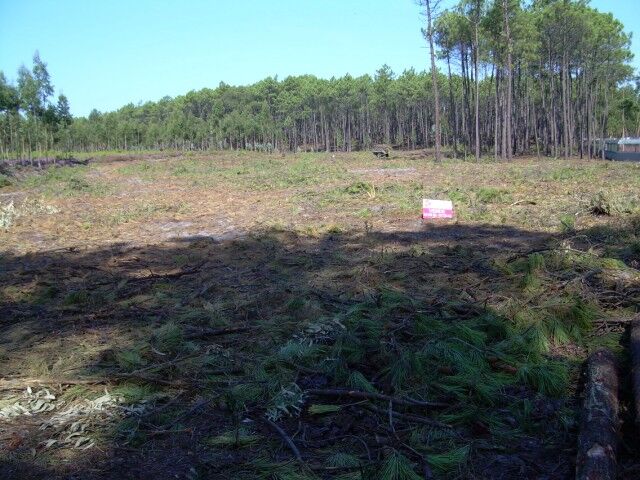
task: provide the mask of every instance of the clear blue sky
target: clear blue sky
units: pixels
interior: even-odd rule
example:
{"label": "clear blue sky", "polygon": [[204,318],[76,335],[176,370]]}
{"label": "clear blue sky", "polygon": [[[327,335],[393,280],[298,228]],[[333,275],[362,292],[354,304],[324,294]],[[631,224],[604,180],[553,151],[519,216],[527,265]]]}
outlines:
{"label": "clear blue sky", "polygon": [[[271,75],[280,77],[308,73],[327,78],[333,76],[371,74],[385,62],[398,72],[410,67],[423,71],[427,64],[427,51],[420,32],[423,20],[413,0],[48,0],[0,0],[0,68],[11,81],[21,63],[31,66],[31,58],[36,48],[47,63],[57,92],[63,91],[69,98],[73,115],[87,115],[93,107],[103,111],[115,109],[127,103],[159,99],[165,95],[175,96],[193,89],[217,86],[220,81],[236,85],[252,83]],[[610,11],[625,24],[627,31],[640,31],[637,0],[593,0],[592,5],[603,11]],[[635,66],[640,68],[640,49],[634,40]],[[453,4],[455,0],[443,0],[444,6]]]}

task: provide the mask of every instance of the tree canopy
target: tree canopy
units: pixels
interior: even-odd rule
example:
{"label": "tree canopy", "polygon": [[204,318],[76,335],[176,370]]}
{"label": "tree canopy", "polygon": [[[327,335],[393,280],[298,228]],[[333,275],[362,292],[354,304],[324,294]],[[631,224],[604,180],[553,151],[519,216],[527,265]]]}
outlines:
{"label": "tree canopy", "polygon": [[[444,146],[458,154],[475,152],[508,158],[521,154],[560,156],[582,154],[593,139],[616,135],[640,134],[639,89],[632,82],[630,39],[619,19],[591,8],[585,0],[537,0],[525,3],[519,0],[462,0],[449,11],[434,12],[433,35],[442,70],[436,72],[408,70],[398,74],[385,64],[373,75],[321,79],[309,74],[281,79],[270,77],[249,86],[231,86],[221,82],[216,88],[208,88],[137,105],[129,104],[113,112],[92,112],[86,117],[72,119],[68,100],[63,94],[53,101],[54,88],[45,63],[36,51],[32,68],[19,67],[15,86],[0,71],[0,142],[3,157],[30,155],[30,151],[65,150],[158,149],[225,149],[351,151],[382,143],[410,148],[433,147],[439,132]],[[441,111],[440,131],[435,130],[436,111]],[[438,110],[434,91],[442,96]]]}

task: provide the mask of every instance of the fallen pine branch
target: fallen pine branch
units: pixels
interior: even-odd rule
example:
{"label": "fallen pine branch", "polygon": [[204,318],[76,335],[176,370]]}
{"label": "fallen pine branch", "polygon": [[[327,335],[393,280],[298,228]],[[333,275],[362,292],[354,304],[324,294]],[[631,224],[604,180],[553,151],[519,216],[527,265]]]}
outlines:
{"label": "fallen pine branch", "polygon": [[94,385],[108,383],[114,383],[119,380],[128,379],[136,379],[145,381],[149,383],[154,383],[174,387],[185,387],[190,385],[182,380],[169,380],[152,375],[148,375],[133,372],[131,373],[116,373],[109,377],[69,379],[59,378],[28,378],[0,379],[0,390],[22,390],[31,386],[36,386],[81,385]]}
{"label": "fallen pine branch", "polygon": [[278,426],[275,422],[265,418],[261,418],[261,420],[278,433],[284,442],[289,448],[293,453],[297,460],[302,463],[304,462],[301,454],[299,450],[293,441],[282,428]]}
{"label": "fallen pine branch", "polygon": [[599,319],[594,321],[594,323],[599,325],[616,324],[631,324],[635,322],[640,321],[640,314],[630,317],[619,317],[605,318]]}
{"label": "fallen pine branch", "polygon": [[523,200],[519,200],[509,205],[509,206],[528,205],[537,205],[537,202],[530,200],[525,199]]}
{"label": "fallen pine branch", "polygon": [[373,405],[368,405],[363,408],[373,411],[382,415],[387,415],[398,419],[405,420],[409,422],[419,423],[431,426],[445,429],[449,429],[453,428],[452,426],[439,421],[416,415],[403,413],[388,409],[384,409]]}
{"label": "fallen pine branch", "polygon": [[379,393],[354,390],[338,389],[310,389],[305,391],[309,395],[318,396],[341,397],[347,397],[361,399],[378,400],[388,402],[390,401],[398,405],[410,406],[433,407],[446,407],[450,405],[442,402],[430,402],[413,399],[395,397]]}
{"label": "fallen pine branch", "polygon": [[187,382],[180,380],[169,380],[153,375],[147,375],[149,374],[130,372],[132,373],[118,373],[114,375],[116,378],[127,379],[133,379],[140,380],[144,381],[148,383],[153,383],[166,386],[175,387],[188,387],[190,384]]}
{"label": "fallen pine branch", "polygon": [[220,328],[218,329],[202,327],[200,328],[189,328],[190,332],[185,335],[185,339],[195,339],[204,337],[215,336],[220,336],[230,334],[238,333],[242,333],[250,330],[253,328],[244,326],[246,327],[238,327]]}
{"label": "fallen pine branch", "polygon": [[23,390],[30,386],[75,385],[87,385],[105,383],[109,381],[108,379],[100,378],[63,379],[57,378],[13,378],[11,379],[0,379],[0,390]]}
{"label": "fallen pine branch", "polygon": [[151,272],[151,274],[146,276],[140,277],[130,277],[126,279],[129,282],[143,281],[157,279],[163,279],[176,278],[187,275],[198,273],[202,267],[206,263],[203,262],[192,268],[175,272],[163,274],[158,274]]}
{"label": "fallen pine branch", "polygon": [[194,404],[193,406],[184,412],[179,415],[163,429],[153,430],[154,434],[172,433],[174,432],[178,433],[178,431],[173,431],[172,428],[185,418],[191,415],[196,412],[200,409],[208,405],[212,400],[208,398],[206,399],[202,399]]}
{"label": "fallen pine branch", "polygon": [[137,375],[146,372],[161,369],[168,367],[173,366],[183,361],[195,358],[199,356],[203,356],[204,354],[200,352],[198,352],[188,355],[168,361],[156,364],[154,364],[141,368],[129,373]]}

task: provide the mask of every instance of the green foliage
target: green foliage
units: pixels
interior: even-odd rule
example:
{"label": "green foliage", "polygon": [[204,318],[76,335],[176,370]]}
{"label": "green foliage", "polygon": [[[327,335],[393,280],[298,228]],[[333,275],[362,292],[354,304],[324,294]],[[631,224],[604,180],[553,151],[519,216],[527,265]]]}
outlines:
{"label": "green foliage", "polygon": [[307,341],[294,341],[290,340],[284,345],[280,349],[278,354],[280,358],[288,362],[295,362],[307,359],[315,355],[319,347]]}
{"label": "green foliage", "polygon": [[[128,404],[135,404],[147,400],[157,392],[152,386],[129,383],[124,383],[111,388],[111,395],[118,397],[122,397]],[[136,365],[140,364],[138,359],[135,359],[139,362]]]}
{"label": "green foliage", "polygon": [[[11,85],[3,74],[0,80],[0,131],[3,150],[25,156],[36,148],[65,150],[71,143],[82,150],[171,149],[196,150],[231,149],[239,156],[245,151],[296,150],[300,152],[369,149],[375,144],[395,143],[421,147],[433,145],[433,134],[423,123],[435,103],[431,72],[408,69],[397,76],[386,64],[373,75],[320,79],[311,75],[289,76],[281,80],[270,77],[248,86],[231,86],[226,84],[138,105],[127,104],[116,111],[101,113],[94,109],[87,117],[71,119],[67,97],[60,95],[53,103],[53,88],[47,67],[36,52],[31,70],[24,66],[17,71],[17,85]],[[547,126],[537,130],[535,146],[529,137],[523,147],[534,153],[557,156],[561,153],[547,123],[552,103],[528,89],[531,82],[540,80],[543,91],[552,89],[563,73],[556,66],[568,62],[573,81],[569,82],[571,109],[585,100],[577,87],[587,74],[594,86],[592,120],[608,114],[608,134],[621,135],[636,128],[639,109],[638,92],[624,80],[632,78],[630,38],[618,20],[579,1],[514,3],[508,18],[512,27],[507,41],[500,2],[478,4],[462,2],[435,22],[433,39],[438,50],[447,58],[457,55],[480,59],[495,69],[506,67],[506,41],[523,81],[515,83],[511,99],[527,97],[532,109],[513,109],[515,134],[523,137],[533,123]],[[470,122],[459,122],[460,116],[473,110],[472,100],[461,85],[471,81],[472,64],[466,71],[434,72],[439,87],[447,108],[455,113],[443,116],[442,131],[451,149],[451,137],[456,135],[455,148],[467,154],[475,146]],[[494,149],[495,128],[490,107],[479,110],[479,136],[484,156]],[[492,105],[497,94],[493,76],[480,76],[477,86],[481,105]],[[315,174],[303,167],[282,178],[282,185],[305,185]],[[581,178],[581,168],[575,171],[558,169],[550,178],[558,182]],[[557,118],[559,131],[570,131],[573,150],[582,140],[575,129],[569,129],[561,116]],[[493,192],[479,193],[479,204],[505,201]],[[479,55],[473,55],[473,26],[477,26]],[[196,176],[188,169],[175,171],[176,175]],[[246,173],[239,169],[238,178]],[[506,142],[513,146],[513,137]]]}
{"label": "green foliage", "polygon": [[491,187],[480,187],[475,193],[475,197],[478,202],[486,204],[495,203],[504,203],[510,199],[509,193],[507,191]]}
{"label": "green foliage", "polygon": [[544,362],[524,364],[518,369],[518,376],[519,380],[529,385],[540,393],[551,396],[558,397],[565,393],[568,385],[568,371],[565,364],[548,360]]}
{"label": "green foliage", "polygon": [[44,194],[55,197],[66,196],[75,196],[84,194],[94,196],[104,196],[110,192],[109,185],[96,179],[88,179],[89,167],[79,166],[65,166],[61,167],[54,167],[48,168],[42,172],[31,173],[21,181],[25,187],[32,188],[40,190]]}
{"label": "green foliage", "polygon": [[372,183],[360,181],[358,181],[346,187],[344,190],[347,194],[352,195],[360,195],[365,194],[370,197],[375,196],[375,187]]}
{"label": "green foliage", "polygon": [[632,214],[640,212],[640,196],[632,194],[608,193],[601,191],[590,198],[588,208],[590,213],[594,215],[601,215],[606,216],[628,214]]}
{"label": "green foliage", "polygon": [[356,370],[352,370],[349,375],[346,381],[346,385],[350,388],[367,392],[375,392],[376,390],[374,386],[366,379],[362,373]]}
{"label": "green foliage", "polygon": [[116,361],[119,367],[126,371],[134,370],[146,364],[146,360],[143,358],[141,350],[138,348],[133,349],[123,350],[116,353]]}
{"label": "green foliage", "polygon": [[154,332],[154,339],[158,349],[163,352],[175,352],[183,347],[184,339],[182,328],[174,322],[170,321],[157,328]]}
{"label": "green foliage", "polygon": [[282,387],[278,393],[271,399],[270,405],[266,413],[267,418],[273,421],[275,421],[285,416],[298,416],[301,412],[304,401],[304,392],[295,384],[293,383],[285,387]]}
{"label": "green foliage", "polygon": [[89,300],[89,293],[85,290],[80,290],[78,291],[74,291],[70,292],[64,297],[63,302],[64,305],[72,306],[73,305],[81,305],[87,303]]}
{"label": "green foliage", "polygon": [[378,474],[377,478],[380,480],[421,480],[421,477],[416,473],[412,464],[406,457],[397,451],[394,451],[387,456],[381,469]]}
{"label": "green foliage", "polygon": [[264,439],[262,436],[255,434],[244,428],[238,428],[238,429],[225,432],[217,436],[208,439],[207,443],[212,446],[217,447],[227,447],[240,448],[250,446]]}
{"label": "green foliage", "polygon": [[328,413],[334,413],[340,411],[341,406],[337,405],[323,404],[313,404],[308,407],[309,413],[313,415],[320,415]]}
{"label": "green foliage", "polygon": [[8,176],[1,173],[0,174],[0,188],[3,188],[11,185],[12,183],[9,177]]}
{"label": "green foliage", "polygon": [[597,215],[612,215],[612,207],[611,203],[609,199],[604,192],[600,191],[593,197],[591,199],[589,203],[589,209],[592,214]]}
{"label": "green foliage", "polygon": [[575,216],[571,215],[563,215],[560,219],[560,232],[567,234],[575,232]]}
{"label": "green foliage", "polygon": [[440,472],[449,472],[461,467],[467,460],[470,452],[470,446],[465,446],[459,447],[443,453],[433,454],[429,454],[427,457],[427,461],[431,467]]}
{"label": "green foliage", "polygon": [[326,461],[327,465],[331,467],[341,468],[346,467],[357,467],[361,463],[358,457],[347,453],[342,452],[338,452],[329,456]]}

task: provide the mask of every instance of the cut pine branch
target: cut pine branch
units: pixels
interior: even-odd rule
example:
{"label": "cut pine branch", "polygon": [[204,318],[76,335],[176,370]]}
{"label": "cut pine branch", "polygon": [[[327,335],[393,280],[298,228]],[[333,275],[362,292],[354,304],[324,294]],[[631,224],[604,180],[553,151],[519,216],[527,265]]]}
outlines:
{"label": "cut pine branch", "polygon": [[309,395],[318,396],[341,397],[347,397],[366,400],[378,400],[392,403],[399,405],[418,407],[446,407],[450,405],[442,402],[431,402],[418,400],[414,399],[395,397],[383,394],[372,392],[367,392],[355,390],[339,389],[310,389],[305,392]]}
{"label": "cut pine branch", "polygon": [[197,327],[189,328],[188,332],[185,336],[186,339],[195,339],[208,337],[215,336],[219,336],[232,334],[239,333],[243,333],[251,330],[251,327],[242,326],[244,327],[215,328]]}
{"label": "cut pine branch", "polygon": [[616,456],[619,431],[618,409],[618,374],[615,357],[609,350],[601,349],[590,355],[587,361],[587,366],[584,399],[578,444],[578,448],[576,464],[576,480],[609,479],[616,479]]}

